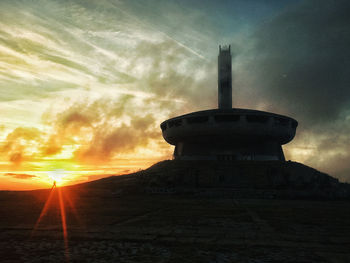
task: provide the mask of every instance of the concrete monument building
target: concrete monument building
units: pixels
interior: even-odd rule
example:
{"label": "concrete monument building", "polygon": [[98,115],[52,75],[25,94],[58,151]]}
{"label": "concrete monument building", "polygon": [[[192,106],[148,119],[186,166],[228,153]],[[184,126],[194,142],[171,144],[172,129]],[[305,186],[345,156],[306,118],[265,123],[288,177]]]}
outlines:
{"label": "concrete monument building", "polygon": [[220,46],[218,60],[218,109],[207,110],[195,112],[179,116],[166,120],[160,125],[164,139],[170,144],[175,146],[174,155],[174,159],[189,160],[273,160],[285,160],[282,145],[288,143],[294,138],[298,122],[292,118],[285,116],[273,113],[249,109],[232,108],[232,69],[231,62],[232,60],[230,46],[226,47]]}

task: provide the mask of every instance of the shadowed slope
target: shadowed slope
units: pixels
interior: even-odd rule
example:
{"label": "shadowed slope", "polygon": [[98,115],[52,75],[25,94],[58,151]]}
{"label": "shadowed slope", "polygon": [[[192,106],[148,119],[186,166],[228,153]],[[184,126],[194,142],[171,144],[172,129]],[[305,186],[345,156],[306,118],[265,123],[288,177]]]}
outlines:
{"label": "shadowed slope", "polygon": [[221,163],[219,170],[216,162],[193,162],[163,161],[145,170],[131,175],[114,176],[83,184],[59,188],[62,193],[62,199],[57,190],[53,195],[49,206],[35,230],[35,235],[30,235],[50,193],[48,190],[13,192],[0,192],[0,257],[3,262],[63,262],[68,259],[72,262],[84,262],[88,260],[102,262],[214,262],[298,262],[349,262],[350,256],[347,248],[350,242],[350,226],[349,213],[343,212],[349,210],[349,200],[285,200],[281,198],[311,197],[315,199],[335,198],[341,189],[346,189],[347,185],[338,183],[336,179],[310,168],[297,163],[281,162],[253,162]]}
{"label": "shadowed slope", "polygon": [[350,198],[350,188],[349,184],[339,182],[337,179],[310,167],[296,162],[268,161],[263,162],[257,161],[231,161],[227,162],[211,161],[196,161],[166,160],[158,163],[145,170],[140,171],[133,174],[106,178],[91,182],[69,187],[83,192],[88,195],[90,191],[94,191],[94,194],[107,191],[114,195],[120,195],[136,193],[139,194],[186,194],[222,196],[231,196],[239,198],[282,198],[284,199],[305,198],[327,199]]}

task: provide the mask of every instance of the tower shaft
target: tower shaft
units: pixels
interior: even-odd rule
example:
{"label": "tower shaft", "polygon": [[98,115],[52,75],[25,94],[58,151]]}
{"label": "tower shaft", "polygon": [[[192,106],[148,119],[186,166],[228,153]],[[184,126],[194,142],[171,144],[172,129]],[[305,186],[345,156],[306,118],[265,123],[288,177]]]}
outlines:
{"label": "tower shaft", "polygon": [[221,109],[231,109],[232,107],[232,60],[231,56],[230,47],[221,47],[220,45],[219,49],[218,62],[218,108]]}

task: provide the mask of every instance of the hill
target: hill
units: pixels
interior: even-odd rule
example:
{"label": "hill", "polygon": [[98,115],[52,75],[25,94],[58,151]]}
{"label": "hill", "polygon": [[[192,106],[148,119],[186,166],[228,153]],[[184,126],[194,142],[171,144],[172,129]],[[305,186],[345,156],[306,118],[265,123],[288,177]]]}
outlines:
{"label": "hill", "polygon": [[[114,176],[88,183],[48,190],[14,192],[8,191],[0,192],[0,262],[220,262],[259,262],[263,263],[278,262],[294,263],[321,262],[350,262],[350,254],[348,249],[350,242],[350,202],[345,195],[338,196],[337,188],[346,191],[348,185],[340,183],[335,179],[303,165],[295,163],[249,163],[243,162],[223,165],[207,162],[190,163],[174,161],[164,161],[145,170],[130,175]],[[310,191],[314,189],[314,194],[304,195],[286,195],[286,193],[297,193]],[[322,191],[329,194],[320,195]]]}
{"label": "hill", "polygon": [[271,198],[294,199],[298,198],[329,199],[345,199],[350,197],[350,184],[342,183],[337,179],[310,167],[296,162],[268,161],[264,162],[258,161],[237,161],[233,162],[203,161],[191,161],[167,160],[158,163],[145,170],[133,174],[116,177],[111,177],[88,183],[84,186],[95,189],[104,187],[121,194],[122,191],[143,192],[156,194],[187,194],[221,196],[229,196],[237,198]]}

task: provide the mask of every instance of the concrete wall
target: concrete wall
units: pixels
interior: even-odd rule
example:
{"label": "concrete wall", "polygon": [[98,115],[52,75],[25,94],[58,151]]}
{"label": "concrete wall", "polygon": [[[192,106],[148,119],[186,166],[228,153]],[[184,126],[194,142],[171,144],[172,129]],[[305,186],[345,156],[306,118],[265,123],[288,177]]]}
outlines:
{"label": "concrete wall", "polygon": [[220,48],[218,59],[218,108],[221,109],[231,109],[232,107],[232,65],[232,60],[230,51],[230,47],[222,49]]}

